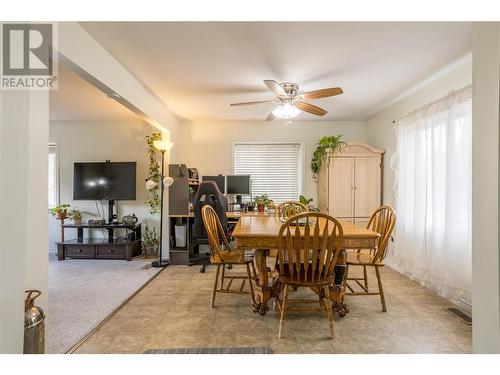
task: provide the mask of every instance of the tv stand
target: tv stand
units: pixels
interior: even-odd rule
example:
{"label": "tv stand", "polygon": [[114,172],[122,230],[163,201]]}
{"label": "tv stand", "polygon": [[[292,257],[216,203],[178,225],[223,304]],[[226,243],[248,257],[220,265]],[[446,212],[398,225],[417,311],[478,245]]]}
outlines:
{"label": "tv stand", "polygon": [[[70,228],[77,229],[77,238],[72,240],[55,242],[57,243],[58,260],[64,260],[65,258],[84,259],[124,259],[129,261],[135,256],[141,254],[141,224],[134,224],[130,225],[121,223],[110,223],[101,225],[75,224],[65,224],[62,228]],[[84,229],[92,230],[93,229],[106,229],[108,233],[108,238],[84,238]],[[129,229],[125,239],[114,239],[114,229]]]}

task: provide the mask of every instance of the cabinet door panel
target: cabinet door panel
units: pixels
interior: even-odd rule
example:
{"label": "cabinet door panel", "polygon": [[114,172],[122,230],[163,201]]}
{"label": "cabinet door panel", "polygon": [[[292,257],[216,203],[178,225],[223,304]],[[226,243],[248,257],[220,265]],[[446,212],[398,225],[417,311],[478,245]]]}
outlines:
{"label": "cabinet door panel", "polygon": [[376,158],[355,158],[354,178],[355,186],[355,199],[354,203],[355,211],[355,217],[370,217],[373,212],[380,206],[381,186],[381,174],[380,159]]}
{"label": "cabinet door panel", "polygon": [[329,179],[329,215],[336,217],[354,217],[354,158],[333,158],[330,160]]}

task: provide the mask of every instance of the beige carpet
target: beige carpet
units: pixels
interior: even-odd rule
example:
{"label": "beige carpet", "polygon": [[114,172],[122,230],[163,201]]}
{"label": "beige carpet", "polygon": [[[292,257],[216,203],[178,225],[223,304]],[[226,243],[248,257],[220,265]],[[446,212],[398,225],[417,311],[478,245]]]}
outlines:
{"label": "beige carpet", "polygon": [[49,259],[49,306],[46,323],[46,335],[47,353],[65,353],[75,344],[95,327],[123,302],[155,275],[160,270],[150,267],[151,260],[137,258],[129,262],[122,260],[85,260],[87,259],[58,261],[52,253]]}

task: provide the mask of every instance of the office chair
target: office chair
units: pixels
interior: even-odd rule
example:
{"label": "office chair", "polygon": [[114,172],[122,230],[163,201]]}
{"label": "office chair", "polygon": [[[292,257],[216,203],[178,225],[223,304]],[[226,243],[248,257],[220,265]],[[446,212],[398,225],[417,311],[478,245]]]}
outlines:
{"label": "office chair", "polygon": [[[228,222],[226,214],[228,206],[227,198],[221,193],[217,185],[214,181],[202,181],[199,186],[198,189],[193,198],[194,221],[192,229],[192,245],[193,251],[199,252],[199,244],[209,244],[207,231],[206,232],[202,217],[202,207],[209,204],[215,211],[225,232],[227,232],[227,222]],[[204,274],[206,267],[211,263],[208,256],[200,268],[200,272]]]}

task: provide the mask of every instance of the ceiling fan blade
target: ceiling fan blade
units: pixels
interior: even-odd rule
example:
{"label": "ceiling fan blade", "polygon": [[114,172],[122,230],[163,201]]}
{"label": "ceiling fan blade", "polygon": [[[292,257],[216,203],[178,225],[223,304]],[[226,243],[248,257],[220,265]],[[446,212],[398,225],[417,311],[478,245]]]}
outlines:
{"label": "ceiling fan blade", "polygon": [[275,119],[275,117],[273,113],[274,112],[270,112],[266,119],[266,121],[270,121]]}
{"label": "ceiling fan blade", "polygon": [[326,114],[328,112],[327,111],[321,108],[306,102],[296,102],[295,105],[296,107],[305,112],[307,112],[318,116],[322,116]]}
{"label": "ceiling fan blade", "polygon": [[338,87],[334,87],[336,88],[329,88],[312,91],[300,94],[299,97],[305,100],[322,98],[334,96],[342,94],[343,92],[342,88]]}
{"label": "ceiling fan blade", "polygon": [[245,102],[233,103],[229,105],[231,106],[250,105],[260,104],[271,103],[277,103],[274,101],[265,100],[263,101],[257,101]]}
{"label": "ceiling fan blade", "polygon": [[278,97],[287,97],[288,95],[287,93],[276,81],[272,80],[265,80],[263,81],[270,90]]}

